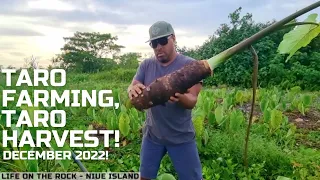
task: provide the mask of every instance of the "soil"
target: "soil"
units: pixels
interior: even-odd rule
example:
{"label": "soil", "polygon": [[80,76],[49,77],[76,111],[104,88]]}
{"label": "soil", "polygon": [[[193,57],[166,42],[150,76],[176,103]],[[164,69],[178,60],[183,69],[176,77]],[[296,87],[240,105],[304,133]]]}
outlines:
{"label": "soil", "polygon": [[300,129],[304,129],[316,131],[320,130],[320,112],[315,109],[309,109],[311,110],[304,115],[306,116],[303,116],[300,112],[296,111],[290,112],[285,112],[284,114],[289,117],[289,122],[293,123]]}
{"label": "soil", "polygon": [[[310,109],[305,115],[304,117],[299,111],[285,112],[283,113],[288,117],[289,121],[289,122],[294,123],[297,127],[299,129],[305,129],[315,131],[320,131],[320,111],[319,111],[314,108]],[[246,103],[241,106],[239,105],[235,108],[237,108],[244,112],[244,113],[249,115],[251,111],[251,101],[250,103]],[[258,118],[263,115],[258,104],[255,104],[254,109],[253,115]]]}
{"label": "soil", "polygon": [[[236,107],[241,110],[244,113],[250,115],[251,111],[251,101],[250,103],[246,103],[241,106]],[[260,111],[260,106],[256,104],[254,106],[253,116],[256,116],[254,117],[259,118],[261,115],[262,117],[261,109]]]}
{"label": "soil", "polygon": [[308,139],[307,134],[304,134],[302,135],[298,137],[297,137],[296,141],[296,145],[299,146],[299,145],[303,145],[310,148],[320,149],[320,142],[318,141],[313,141]]}
{"label": "soil", "polygon": [[315,109],[309,109],[311,110],[304,115],[306,116],[303,116],[300,112],[296,111],[292,112],[285,112],[284,114],[288,116],[290,122],[295,124],[297,128],[298,133],[299,133],[296,140],[296,144],[299,145],[303,145],[312,148],[320,149],[320,141],[318,141],[312,140],[308,138],[308,135],[310,131],[319,131],[320,129],[320,112]]}
{"label": "soil", "polygon": [[[320,140],[318,141],[312,140],[308,138],[308,135],[310,131],[316,131],[320,132],[320,111],[314,108],[307,112],[304,117],[299,111],[285,112],[284,113],[288,118],[289,122],[295,124],[297,128],[297,131],[298,135],[296,141],[297,145],[303,145],[312,148],[320,149]],[[250,115],[251,107],[251,103],[246,103],[241,106],[239,105],[236,107],[241,110],[243,112],[248,115]],[[261,110],[259,105],[255,105],[254,109],[254,113],[253,113],[255,118],[259,118],[262,114]]]}

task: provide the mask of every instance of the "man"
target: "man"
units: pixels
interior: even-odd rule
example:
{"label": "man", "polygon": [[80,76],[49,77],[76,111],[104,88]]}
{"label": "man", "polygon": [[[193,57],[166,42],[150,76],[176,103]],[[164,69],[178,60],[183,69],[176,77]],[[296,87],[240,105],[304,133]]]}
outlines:
{"label": "man", "polygon": [[[152,179],[156,178],[163,156],[167,153],[172,161],[175,169],[178,175],[180,180],[198,180],[202,179],[202,169],[197,148],[195,141],[195,133],[192,121],[191,112],[197,101],[197,97],[202,87],[201,81],[199,83],[190,88],[187,93],[183,94],[178,93],[174,96],[170,98],[169,102],[148,109],[146,123],[143,132],[143,139],[141,149],[141,161],[140,170],[142,179]],[[130,99],[138,96],[146,86],[153,82],[155,79],[179,69],[194,59],[188,57],[177,53],[175,48],[176,38],[172,25],[164,21],[159,21],[150,26],[149,33],[150,39],[146,42],[149,42],[154,51],[155,57],[145,60],[141,63],[131,84],[128,88],[128,92]]]}

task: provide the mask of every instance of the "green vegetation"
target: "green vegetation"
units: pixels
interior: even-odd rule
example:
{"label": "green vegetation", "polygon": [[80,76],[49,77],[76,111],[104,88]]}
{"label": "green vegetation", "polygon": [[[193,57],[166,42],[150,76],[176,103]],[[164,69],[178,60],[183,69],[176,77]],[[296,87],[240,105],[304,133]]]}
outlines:
{"label": "green vegetation", "polygon": [[[250,179],[279,179],[287,177],[293,179],[320,179],[320,174],[320,91],[320,36],[315,37],[307,46],[301,48],[287,61],[288,54],[279,54],[275,51],[279,46],[285,34],[292,29],[287,28],[269,35],[253,45],[259,56],[259,84],[256,97],[255,108],[248,149],[248,159]],[[122,47],[114,42],[115,38],[108,34],[75,33],[75,38],[68,38],[62,54],[53,59],[54,65],[50,69],[60,67],[68,71],[66,87],[56,89],[60,94],[65,89],[97,90],[112,89],[114,100],[120,103],[120,107],[116,109],[111,107],[107,108],[90,107],[82,108],[72,108],[59,105],[55,108],[46,108],[42,106],[38,108],[50,111],[54,109],[66,110],[67,116],[67,125],[63,128],[50,128],[58,131],[59,135],[65,130],[79,129],[83,130],[96,129],[120,129],[120,148],[113,147],[103,148],[103,136],[99,135],[101,145],[97,148],[73,148],[73,151],[109,150],[109,160],[81,160],[87,170],[92,172],[115,171],[139,171],[141,131],[145,118],[145,113],[138,111],[129,104],[126,89],[135,73],[138,66],[138,54],[132,53],[121,56],[116,55]],[[214,76],[205,80],[205,86],[201,93],[196,107],[193,112],[193,120],[197,136],[196,137],[205,179],[247,179],[243,162],[244,146],[247,126],[250,113],[252,94],[251,84],[252,62],[252,55],[245,51],[235,55],[225,63],[220,65],[214,72]],[[180,52],[196,59],[207,59],[257,32],[271,23],[253,23],[250,13],[240,18],[240,8],[230,14],[231,25],[222,24],[215,34],[219,37],[212,36],[201,46],[195,49],[178,48]],[[60,161],[33,161],[27,160],[7,161],[1,160],[0,171],[81,171],[75,162],[66,160]],[[176,175],[173,167],[168,156],[165,156],[160,167],[159,175],[164,174],[159,179],[170,178],[170,174]],[[0,76],[0,90],[9,89],[17,89],[17,98],[20,91],[26,88],[33,97],[33,89],[53,90],[53,87],[6,87],[4,76]],[[19,113],[25,108],[31,115],[36,108],[29,107],[15,108],[11,102],[10,106],[5,108],[0,105],[0,110],[9,109],[15,109]],[[5,128],[6,117],[2,114],[0,124],[3,132]],[[17,149],[10,146],[0,149],[1,156],[3,151]],[[113,59],[105,59],[101,54],[113,54]],[[26,128],[11,127],[22,133]],[[18,149],[31,150],[31,146]],[[17,81],[17,76],[13,76],[13,82]],[[54,150],[61,149],[52,144]],[[17,122],[17,115],[12,123]],[[30,75],[34,71],[30,67]],[[30,132],[36,130],[29,127]],[[116,141],[111,139],[111,145]],[[0,99],[2,103],[2,92]],[[44,148],[36,150],[47,150]]]}

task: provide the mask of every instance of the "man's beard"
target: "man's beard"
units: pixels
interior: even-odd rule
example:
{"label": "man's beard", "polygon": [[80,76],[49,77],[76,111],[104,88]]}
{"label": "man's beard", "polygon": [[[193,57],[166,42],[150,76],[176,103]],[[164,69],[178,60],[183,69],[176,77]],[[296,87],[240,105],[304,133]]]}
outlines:
{"label": "man's beard", "polygon": [[169,62],[169,59],[167,58],[159,58],[158,61],[162,63],[166,63]]}

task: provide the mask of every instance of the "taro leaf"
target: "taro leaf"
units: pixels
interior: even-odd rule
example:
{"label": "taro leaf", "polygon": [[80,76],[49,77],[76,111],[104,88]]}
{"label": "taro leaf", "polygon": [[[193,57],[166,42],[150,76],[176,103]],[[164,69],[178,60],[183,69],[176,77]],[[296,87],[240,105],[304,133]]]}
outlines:
{"label": "taro leaf", "polygon": [[271,112],[271,119],[270,124],[272,129],[278,129],[282,123],[283,118],[282,116],[282,112],[276,109],[273,109]]}
{"label": "taro leaf", "polygon": [[233,100],[231,95],[230,95],[228,96],[227,97],[226,101],[228,105],[228,109],[233,103]]}
{"label": "taro leaf", "polygon": [[287,133],[286,136],[286,138],[293,136],[294,136],[294,135],[296,131],[296,126],[290,126],[290,128]]}
{"label": "taro leaf", "polygon": [[287,177],[282,176],[278,176],[276,180],[293,180]]}
{"label": "taro leaf", "polygon": [[121,108],[121,112],[127,112],[127,107],[126,109],[125,105],[122,104],[120,110]]}
{"label": "taro leaf", "polygon": [[129,115],[132,120],[133,121],[130,121],[132,129],[134,132],[138,132],[139,130],[140,124],[138,120],[139,118],[138,113],[135,108],[130,109],[128,111]]}
{"label": "taro leaf", "polygon": [[303,104],[307,106],[309,106],[311,103],[311,96],[309,95],[303,95],[302,100],[303,100]]}
{"label": "taro leaf", "polygon": [[176,179],[172,174],[166,173],[161,174],[158,178],[157,176],[157,180],[176,180]]}
{"label": "taro leaf", "polygon": [[119,128],[121,129],[119,129],[122,134],[124,137],[128,135],[130,131],[130,117],[125,112],[121,112],[119,118]]}
{"label": "taro leaf", "polygon": [[210,106],[209,108],[209,102],[211,101],[204,101],[203,104],[203,109],[207,112],[211,111],[209,110]]}
{"label": "taro leaf", "polygon": [[244,96],[243,92],[239,91],[236,93],[236,102],[241,104],[242,105],[243,100],[243,96]]}
{"label": "taro leaf", "polygon": [[269,101],[268,100],[267,98],[263,98],[260,103],[260,107],[262,112],[266,111],[266,110],[268,106]]}
{"label": "taro leaf", "polygon": [[193,122],[196,134],[197,139],[198,138],[201,138],[203,133],[204,128],[204,124],[205,114],[200,111],[200,112],[195,114],[193,117]]}
{"label": "taro leaf", "polygon": [[[293,56],[295,52],[299,50],[299,49],[308,45],[311,41],[313,39],[320,33],[320,23],[319,26],[318,26],[314,24],[308,24],[304,25],[301,25],[296,27],[296,28],[289,32],[284,35],[283,39],[278,48],[279,53],[282,54],[289,54],[289,55],[286,60],[287,61]],[[315,13],[311,14],[310,14],[304,22],[316,22],[316,19],[318,15]]]}
{"label": "taro leaf", "polygon": [[299,86],[295,86],[290,89],[290,91],[294,93],[300,93],[301,91],[301,87]]}
{"label": "taro leaf", "polygon": [[220,124],[222,123],[224,113],[223,108],[223,106],[218,106],[215,110],[215,118],[217,123]]}
{"label": "taro leaf", "polygon": [[208,122],[212,125],[214,125],[215,121],[215,114],[213,112],[209,112],[208,117]]}
{"label": "taro leaf", "polygon": [[94,110],[93,107],[89,107],[87,110],[87,115],[93,118],[94,114]]}
{"label": "taro leaf", "polygon": [[234,131],[238,131],[236,130],[240,129],[241,126],[244,120],[244,118],[242,112],[239,110],[235,110],[233,111],[232,112],[230,118],[230,122],[229,126],[230,130]]}
{"label": "taro leaf", "polygon": [[204,129],[203,136],[204,144],[206,145],[207,144],[209,139],[209,135],[207,129]]}
{"label": "taro leaf", "polygon": [[298,106],[299,113],[300,111],[303,116],[305,115],[305,109],[304,104],[300,102],[298,105]]}

